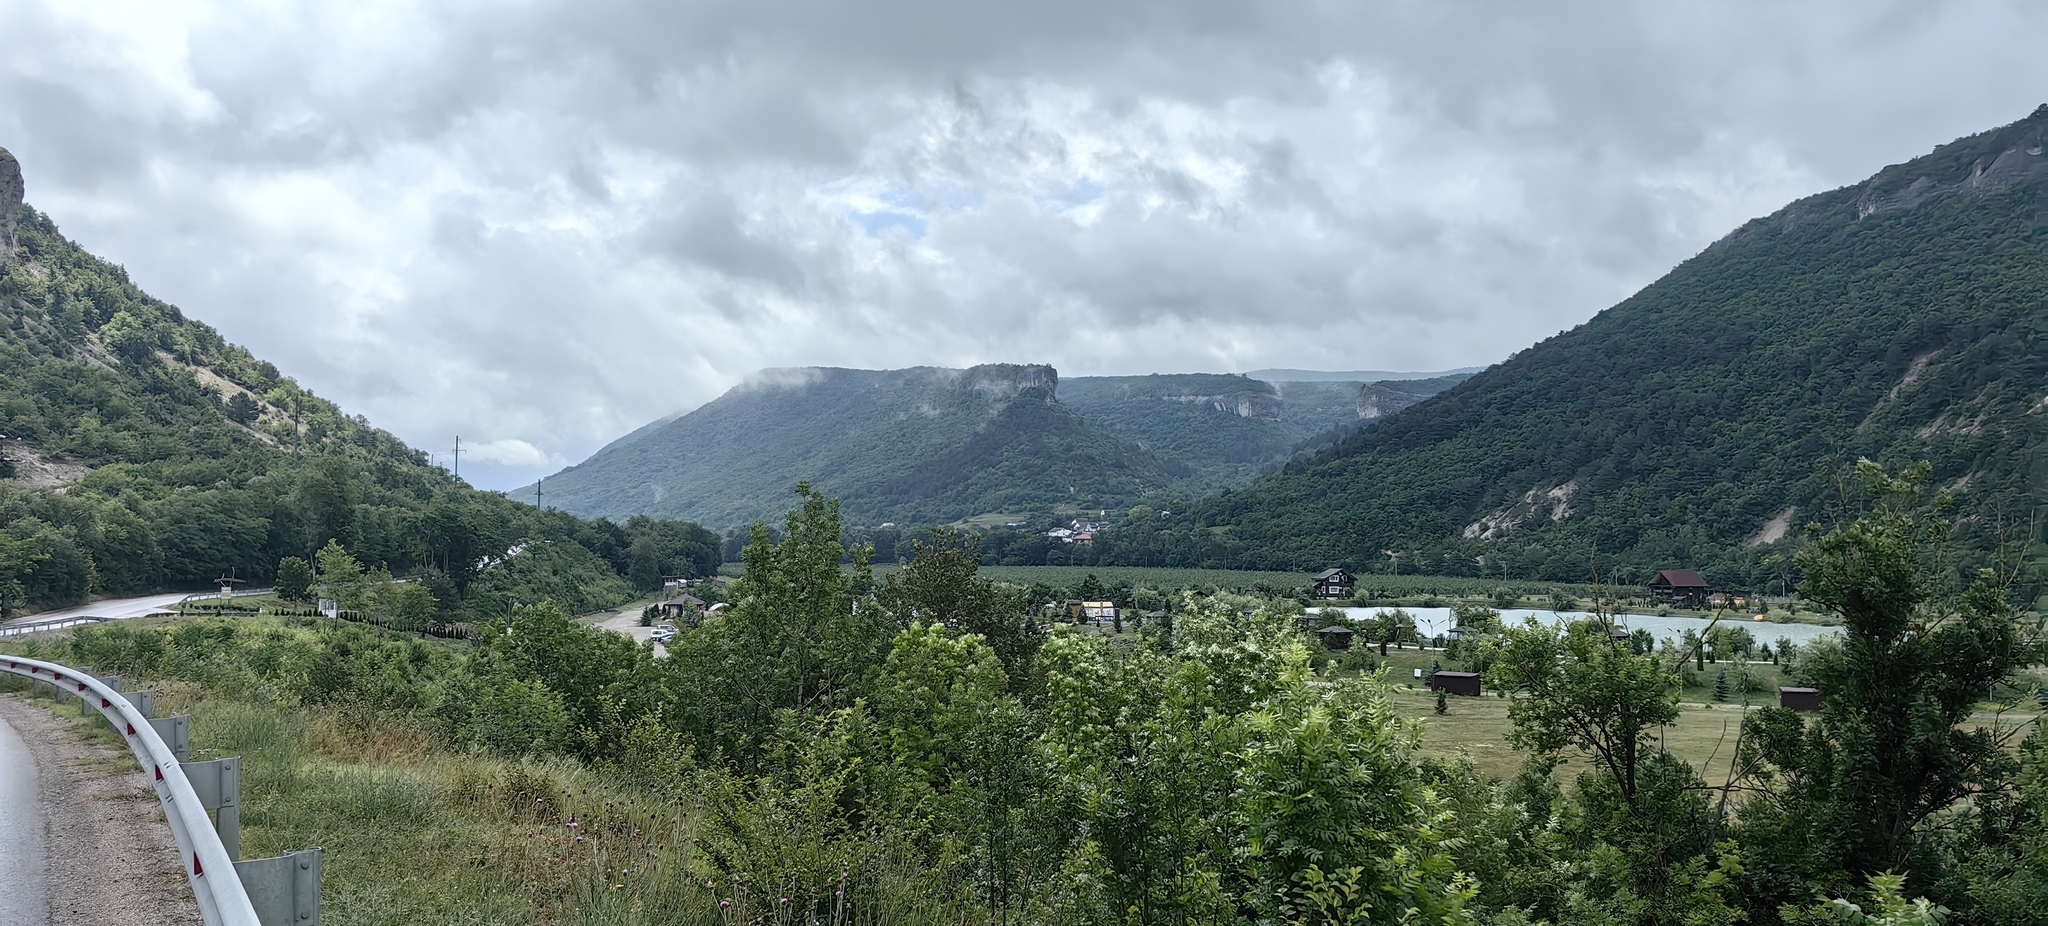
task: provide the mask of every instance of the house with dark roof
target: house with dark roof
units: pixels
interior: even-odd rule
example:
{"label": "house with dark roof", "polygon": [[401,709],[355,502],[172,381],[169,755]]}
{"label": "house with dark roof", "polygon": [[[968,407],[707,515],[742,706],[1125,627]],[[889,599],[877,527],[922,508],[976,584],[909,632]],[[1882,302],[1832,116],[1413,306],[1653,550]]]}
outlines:
{"label": "house with dark roof", "polygon": [[1648,586],[1652,596],[1668,601],[1672,605],[1691,608],[1703,608],[1715,590],[1698,571],[1687,569],[1667,569],[1657,573]]}
{"label": "house with dark roof", "polygon": [[1356,582],[1355,578],[1349,573],[1341,568],[1325,569],[1313,577],[1312,590],[1314,597],[1323,599],[1346,598],[1352,597]]}

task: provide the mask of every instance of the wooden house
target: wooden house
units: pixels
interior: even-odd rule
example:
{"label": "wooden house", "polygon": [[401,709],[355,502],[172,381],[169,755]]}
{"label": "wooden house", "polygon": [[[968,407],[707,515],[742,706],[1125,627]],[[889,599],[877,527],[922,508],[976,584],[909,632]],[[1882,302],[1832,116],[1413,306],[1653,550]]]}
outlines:
{"label": "wooden house", "polygon": [[694,596],[683,594],[661,602],[658,607],[662,618],[670,620],[683,619],[687,620],[694,616],[703,614],[706,609],[706,602]]}
{"label": "wooden house", "polygon": [[1327,649],[1337,651],[1347,650],[1351,648],[1354,637],[1354,630],[1350,627],[1339,625],[1331,625],[1322,628],[1316,632],[1323,646]]}
{"label": "wooden house", "polygon": [[1687,569],[1669,569],[1658,572],[1648,585],[1651,595],[1677,606],[1692,608],[1703,608],[1714,590],[1698,571]]}
{"label": "wooden house", "polygon": [[1349,598],[1353,596],[1356,580],[1352,575],[1342,568],[1331,568],[1316,574],[1313,578],[1312,589],[1314,597],[1322,599]]}
{"label": "wooden house", "polygon": [[1822,709],[1823,698],[1817,689],[1805,687],[1779,687],[1780,706],[1796,711],[1811,713],[1818,712]]}
{"label": "wooden house", "polygon": [[1480,697],[1482,677],[1479,673],[1447,671],[1438,670],[1429,676],[1429,688],[1457,695],[1471,697]]}

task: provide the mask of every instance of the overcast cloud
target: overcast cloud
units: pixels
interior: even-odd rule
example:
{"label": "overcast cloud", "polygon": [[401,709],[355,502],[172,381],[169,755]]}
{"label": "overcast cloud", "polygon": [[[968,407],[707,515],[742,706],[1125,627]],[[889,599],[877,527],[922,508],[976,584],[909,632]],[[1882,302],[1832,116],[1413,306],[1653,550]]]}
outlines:
{"label": "overcast cloud", "polygon": [[2048,96],[2039,63],[2048,24],[2037,3],[1822,3],[1086,2],[597,2],[100,3],[0,1],[0,142],[23,162],[31,202],[144,285],[344,406],[436,453],[462,434],[465,476],[494,489],[530,482],[648,420],[707,401],[760,367],[1050,362],[1071,375],[1276,367],[1427,369],[1486,364],[1594,315],[1750,217],[2025,114]]}

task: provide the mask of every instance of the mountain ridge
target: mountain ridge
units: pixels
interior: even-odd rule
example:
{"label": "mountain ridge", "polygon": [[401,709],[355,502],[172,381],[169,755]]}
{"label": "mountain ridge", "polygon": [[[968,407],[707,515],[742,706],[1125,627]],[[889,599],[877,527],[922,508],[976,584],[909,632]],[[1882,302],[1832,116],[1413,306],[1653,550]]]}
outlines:
{"label": "mountain ridge", "polygon": [[1965,543],[1982,556],[1997,544],[1998,524],[2026,524],[2038,494],[2048,361],[2037,338],[2048,318],[2048,106],[2021,121],[1961,139],[1852,185],[1807,196],[1744,224],[1642,290],[1592,318],[1475,375],[1412,411],[1302,458],[1244,489],[1206,499],[1182,520],[1112,532],[1105,559],[1160,561],[1164,550],[1191,550],[1202,564],[1271,568],[1398,569],[1583,581],[1596,565],[1640,573],[1673,566],[1702,566],[1728,583],[1760,583],[1798,532],[1765,530],[1794,511],[1802,523],[1844,508],[1843,474],[1861,456],[1902,468],[1924,459],[1963,506]]}
{"label": "mountain ridge", "polygon": [[[734,527],[780,511],[792,486],[805,480],[840,498],[852,523],[945,523],[988,516],[1027,517],[1067,510],[1121,509],[1163,492],[1190,494],[1244,482],[1285,459],[1314,435],[1332,436],[1362,421],[1359,382],[1266,383],[1237,374],[1156,374],[1120,377],[1067,377],[1045,364],[989,364],[961,369],[923,367],[878,371],[828,367],[766,368],[702,407],[643,426],[545,481],[548,503],[579,514],[614,517],[647,512]],[[1460,376],[1413,381],[1411,388],[1434,393]]]}

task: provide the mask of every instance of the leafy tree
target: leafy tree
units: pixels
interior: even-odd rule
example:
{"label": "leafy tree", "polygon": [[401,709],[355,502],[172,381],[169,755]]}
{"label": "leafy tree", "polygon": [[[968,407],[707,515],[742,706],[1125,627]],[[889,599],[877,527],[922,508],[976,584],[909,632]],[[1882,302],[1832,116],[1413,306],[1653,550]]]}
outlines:
{"label": "leafy tree", "polygon": [[906,568],[886,578],[876,591],[876,600],[893,615],[899,628],[934,622],[954,632],[976,634],[995,652],[1013,687],[1019,689],[1029,681],[1029,667],[1044,637],[1030,617],[1025,589],[1001,585],[977,575],[980,566],[979,539],[945,528],[934,528],[927,539],[912,539],[912,557]]}
{"label": "leafy tree", "polygon": [[1846,633],[1840,647],[1808,647],[1797,668],[1821,690],[1825,705],[1816,724],[1780,707],[1760,712],[1751,739],[1756,755],[1775,769],[1782,785],[1748,806],[1744,821],[1757,858],[1767,861],[1778,890],[1791,894],[1799,882],[1815,882],[1836,893],[1885,871],[1929,875],[1915,851],[1922,824],[1979,794],[1999,790],[2012,762],[2001,747],[2011,732],[1965,726],[1976,701],[2039,655],[2022,640],[1999,576],[1981,573],[1963,590],[1944,548],[1949,538],[1946,497],[1925,498],[1925,466],[1894,477],[1867,460],[1857,467],[1874,505],[1862,518],[1828,532],[1800,556],[1801,596],[1840,616]]}
{"label": "leafy tree", "polygon": [[248,425],[256,421],[261,412],[261,408],[250,396],[247,392],[238,391],[226,402],[224,410],[227,419],[237,424]]}
{"label": "leafy tree", "polygon": [[1433,804],[1415,760],[1416,736],[1397,720],[1380,682],[1354,677],[1314,684],[1307,649],[1297,643],[1282,657],[1278,690],[1243,720],[1248,734],[1237,773],[1236,818],[1244,833],[1243,852],[1248,880],[1245,901],[1264,921],[1313,924],[1470,922],[1463,908],[1474,892],[1428,826]]}
{"label": "leafy tree", "polygon": [[339,542],[331,539],[316,554],[321,589],[344,609],[359,610],[367,603],[370,593],[364,568]]}
{"label": "leafy tree", "polygon": [[1602,773],[1611,779],[1622,801],[1634,809],[1645,757],[1653,752],[1656,729],[1677,718],[1678,684],[1673,672],[1653,657],[1639,655],[1612,640],[1605,622],[1596,619],[1576,621],[1565,627],[1546,626],[1532,619],[1506,630],[1496,660],[1487,675],[1488,686],[1519,696],[1509,702],[1510,742],[1546,756],[1571,750],[1591,757]]}
{"label": "leafy tree", "polygon": [[314,579],[312,568],[304,559],[297,557],[286,557],[280,561],[276,574],[275,587],[280,598],[290,601],[304,601],[308,599]]}

